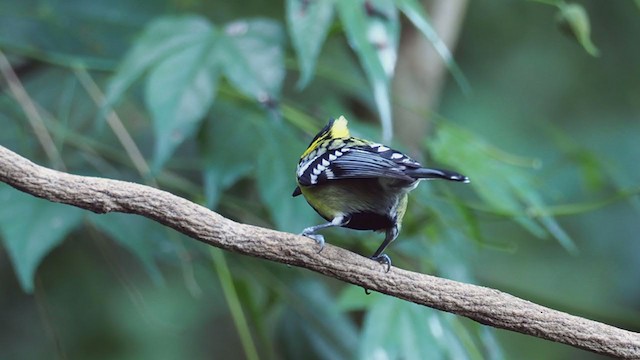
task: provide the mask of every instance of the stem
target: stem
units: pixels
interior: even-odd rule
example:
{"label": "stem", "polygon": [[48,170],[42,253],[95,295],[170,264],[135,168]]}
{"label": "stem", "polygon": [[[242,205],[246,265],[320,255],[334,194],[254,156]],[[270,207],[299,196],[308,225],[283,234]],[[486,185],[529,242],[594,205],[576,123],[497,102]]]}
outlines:
{"label": "stem", "polygon": [[243,311],[234,285],[233,280],[226,261],[224,254],[220,249],[215,248],[211,248],[210,251],[215,269],[217,274],[226,300],[228,305],[235,325],[246,355],[247,359],[251,360],[255,360],[259,359],[256,348],[254,343]]}

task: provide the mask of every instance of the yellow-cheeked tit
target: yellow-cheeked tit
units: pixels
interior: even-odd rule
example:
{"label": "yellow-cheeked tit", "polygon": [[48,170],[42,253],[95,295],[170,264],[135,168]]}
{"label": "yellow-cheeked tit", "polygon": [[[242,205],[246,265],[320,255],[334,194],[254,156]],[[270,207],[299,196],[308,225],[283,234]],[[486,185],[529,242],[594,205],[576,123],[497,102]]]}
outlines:
{"label": "yellow-cheeked tit", "polygon": [[384,231],[386,235],[384,241],[370,258],[387,266],[387,272],[391,265],[391,260],[383,251],[398,235],[407,205],[408,193],[415,188],[422,179],[441,179],[469,183],[469,178],[453,171],[424,168],[421,164],[400,152],[381,144],[350,136],[346,120],[342,115],[338,120],[333,119],[315,136],[301,157],[297,169],[297,186],[293,193],[293,197],[302,194],[311,207],[329,222],[304,229],[301,235],[314,239],[323,249],[324,237],[316,232],[321,229],[337,226],[360,230]]}

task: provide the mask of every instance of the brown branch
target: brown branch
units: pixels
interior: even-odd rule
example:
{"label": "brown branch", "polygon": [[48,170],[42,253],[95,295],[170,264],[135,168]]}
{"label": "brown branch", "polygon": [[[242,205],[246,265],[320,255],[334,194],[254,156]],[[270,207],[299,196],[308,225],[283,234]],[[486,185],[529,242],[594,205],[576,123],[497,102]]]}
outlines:
{"label": "brown branch", "polygon": [[433,308],[464,316],[484,324],[566,344],[598,353],[623,358],[640,358],[640,334],[628,331],[547,308],[496,290],[412,272],[393,267],[388,273],[376,262],[329,244],[319,254],[317,244],[308,238],[231,221],[203,207],[164,191],[138,184],[115,180],[73,175],[53,170],[37,165],[0,145],[0,180],[18,189],[38,197],[75,206],[98,213],[121,212],[141,215],[159,222],[207,244],[243,254],[302,267],[353,284]]}

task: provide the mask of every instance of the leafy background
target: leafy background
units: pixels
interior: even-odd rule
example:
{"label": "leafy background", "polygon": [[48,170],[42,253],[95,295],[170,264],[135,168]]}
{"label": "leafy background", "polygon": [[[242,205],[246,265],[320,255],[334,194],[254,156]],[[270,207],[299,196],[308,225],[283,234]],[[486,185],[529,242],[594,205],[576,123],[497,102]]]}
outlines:
{"label": "leafy background", "polygon": [[[354,133],[409,149],[391,130],[407,126],[391,109],[407,107],[402,93],[392,93],[393,71],[402,29],[413,28],[437,45],[439,40],[423,7],[416,1],[309,1],[261,2],[148,1],[0,0],[0,49],[5,57],[0,105],[1,144],[41,164],[75,173],[134,181],[160,187],[210,207],[234,220],[295,232],[320,220],[300,198],[290,199],[297,157],[327,118],[346,114]],[[640,34],[638,2],[501,1],[469,3],[454,61],[447,48],[437,47],[449,74],[437,109],[408,109],[430,124],[415,156],[436,165],[459,170],[472,178],[471,186],[436,183],[422,184],[413,194],[403,233],[389,251],[398,266],[463,281],[491,286],[557,309],[640,332],[639,180],[640,50],[634,42]],[[37,199],[0,185],[0,252],[0,356],[6,358],[203,358],[222,351],[230,358],[298,358],[312,354],[316,358],[593,358],[597,356],[561,345],[489,328],[461,318],[375,294],[366,297],[361,289],[293,268],[214,250],[141,217],[119,214],[98,215]],[[329,242],[368,255],[381,241],[380,236],[338,229],[326,231]],[[12,68],[26,91],[19,97],[6,81]]]}

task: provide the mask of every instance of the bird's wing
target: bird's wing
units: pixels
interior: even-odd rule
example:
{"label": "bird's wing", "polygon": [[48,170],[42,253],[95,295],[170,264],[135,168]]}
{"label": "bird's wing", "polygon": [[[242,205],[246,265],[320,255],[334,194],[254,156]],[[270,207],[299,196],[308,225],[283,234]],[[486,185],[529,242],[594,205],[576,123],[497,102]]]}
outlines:
{"label": "bird's wing", "polygon": [[352,147],[330,150],[310,160],[308,164],[298,173],[298,184],[305,186],[321,184],[328,181],[342,179],[389,178],[410,181],[416,180],[404,173],[407,168],[419,168],[420,164],[403,154],[399,152],[379,144],[368,144]]}

